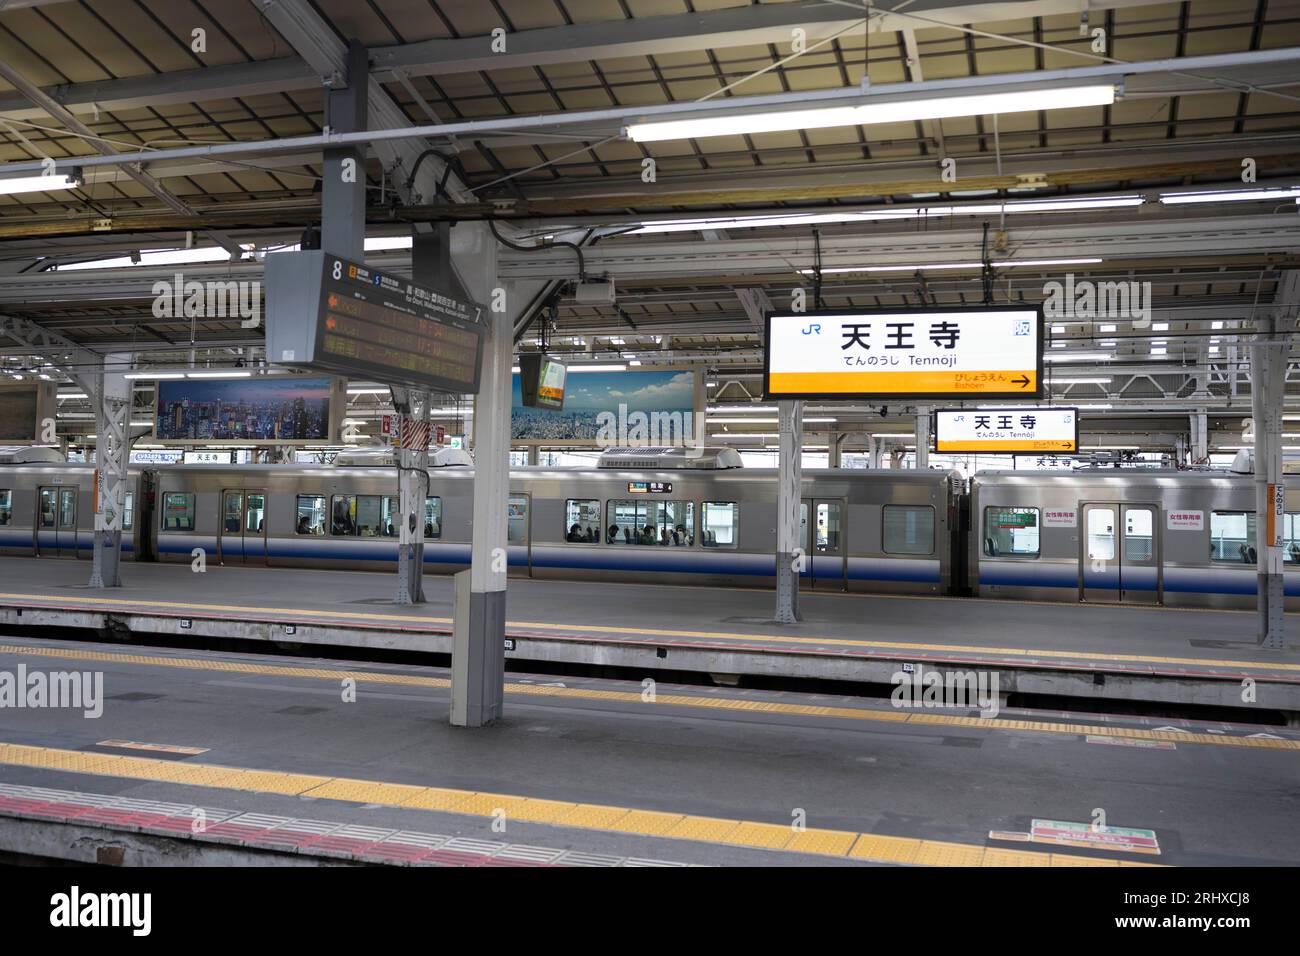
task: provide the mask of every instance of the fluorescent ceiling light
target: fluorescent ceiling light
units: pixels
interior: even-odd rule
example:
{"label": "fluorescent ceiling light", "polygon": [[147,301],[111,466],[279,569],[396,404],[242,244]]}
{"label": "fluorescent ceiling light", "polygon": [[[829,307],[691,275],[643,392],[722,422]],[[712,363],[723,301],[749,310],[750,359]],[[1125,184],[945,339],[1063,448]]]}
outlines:
{"label": "fluorescent ceiling light", "polygon": [[223,378],[242,378],[251,377],[251,371],[231,370],[216,370],[212,371],[194,371],[185,373],[186,378],[192,379]]}
{"label": "fluorescent ceiling light", "polygon": [[1114,358],[1113,354],[1102,352],[1075,352],[1050,355],[1044,355],[1044,361],[1052,362],[1108,361]]}
{"label": "fluorescent ceiling light", "polygon": [[180,379],[185,377],[185,373],[180,371],[170,372],[163,371],[159,372],[131,372],[123,374],[123,378],[127,380],[134,380],[145,379],[149,380],[170,379]]}
{"label": "fluorescent ceiling light", "polygon": [[79,188],[81,183],[73,177],[65,175],[56,175],[52,176],[40,176],[0,179],[0,195],[9,195],[27,192],[41,192],[65,190]]}
{"label": "fluorescent ceiling light", "polygon": [[[822,268],[821,274],[864,273],[953,269],[983,269],[983,262],[959,262],[954,263],[903,264],[897,265],[840,267]],[[992,261],[991,266],[995,268],[1002,268],[1024,266],[1051,266],[1101,263],[1103,259],[1096,257]],[[808,275],[815,274],[816,270],[811,268],[797,270],[802,274]]]}
{"label": "fluorescent ceiling light", "polygon": [[1110,105],[1115,101],[1115,86],[1111,83],[1041,89],[939,96],[916,99],[873,100],[869,93],[859,105],[716,115],[702,118],[632,124],[626,128],[626,136],[634,142],[644,142],[889,123],[898,123],[945,118]]}
{"label": "fluorescent ceiling light", "polygon": [[1052,376],[1050,380],[1051,384],[1057,384],[1061,385],[1070,384],[1109,384],[1112,380],[1112,376],[1098,377],[1062,377]]}
{"label": "fluorescent ceiling light", "polygon": [[568,373],[605,372],[624,371],[628,367],[624,364],[592,364],[588,365],[568,365]]}
{"label": "fluorescent ceiling light", "polygon": [[[76,263],[63,264],[58,267],[58,271],[73,271],[183,264],[217,263],[230,261],[232,257],[228,251],[221,247],[214,246],[189,249],[162,249],[142,250],[137,259],[127,256]],[[241,244],[240,248],[250,253],[254,250],[253,244]]]}
{"label": "fluorescent ceiling light", "polygon": [[1300,187],[1287,188],[1239,190],[1224,190],[1166,193],[1159,195],[1160,202],[1166,204],[1185,204],[1242,201],[1262,201],[1286,199],[1294,199],[1300,196]]}

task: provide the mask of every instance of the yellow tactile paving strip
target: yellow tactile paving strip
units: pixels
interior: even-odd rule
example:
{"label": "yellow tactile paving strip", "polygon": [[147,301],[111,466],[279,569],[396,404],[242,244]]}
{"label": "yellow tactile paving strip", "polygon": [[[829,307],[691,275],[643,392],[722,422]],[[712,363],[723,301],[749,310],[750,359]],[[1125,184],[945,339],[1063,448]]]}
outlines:
{"label": "yellow tactile paving strip", "polygon": [[879,862],[943,866],[1072,865],[1132,866],[1145,864],[1120,859],[989,848],[978,845],[808,828],[796,831],[791,826],[506,795],[348,778],[337,778],[146,758],[124,757],[0,742],[0,764],[226,789],[330,799],[405,808],[428,809],[489,818],[505,813],[507,818],[592,830],[627,833],[770,850],[782,850]]}
{"label": "yellow tactile paving strip", "polygon": [[[504,690],[511,695],[611,702],[649,706],[669,706],[720,711],[758,712],[801,717],[825,717],[876,722],[990,730],[1093,736],[1260,749],[1300,751],[1300,740],[1152,730],[1138,728],[960,716],[923,711],[890,710],[799,704],[702,695],[657,694],[653,701],[646,701],[640,692],[555,687],[520,683],[507,683]],[[165,667],[340,682],[344,680],[449,689],[449,679],[369,671],[263,664],[213,659],[95,651],[88,649],[0,644],[0,653],[92,661],[109,664]]]}
{"label": "yellow tactile paving strip", "polygon": [[[507,629],[527,629],[559,633],[663,638],[679,640],[722,640],[825,647],[840,646],[876,649],[971,654],[1000,658],[1006,657],[1101,661],[1116,663],[1244,669],[1250,671],[1300,672],[1300,663],[1220,660],[1209,658],[1186,658],[1150,655],[1135,655],[1063,650],[1014,648],[860,640],[845,638],[811,637],[725,632],[508,621]],[[31,607],[40,607],[42,601],[57,601],[59,609],[68,606],[121,609],[140,608],[161,609],[176,612],[248,615],[250,609],[244,606],[58,595],[47,597],[0,592],[0,600]],[[346,623],[350,621],[380,622],[451,626],[452,618],[318,609],[275,608],[276,618],[302,621],[314,619]]]}

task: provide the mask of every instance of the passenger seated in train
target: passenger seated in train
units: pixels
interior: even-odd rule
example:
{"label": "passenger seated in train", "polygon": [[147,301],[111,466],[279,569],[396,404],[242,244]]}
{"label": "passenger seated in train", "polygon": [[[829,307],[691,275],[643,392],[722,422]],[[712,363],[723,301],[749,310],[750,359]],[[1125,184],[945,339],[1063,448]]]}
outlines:
{"label": "passenger seated in train", "polygon": [[583,543],[585,540],[580,523],[574,523],[569,530],[567,537],[567,542],[578,543]]}
{"label": "passenger seated in train", "polygon": [[355,527],[346,501],[337,501],[333,511],[332,534],[339,535],[353,535]]}
{"label": "passenger seated in train", "polygon": [[584,536],[584,541],[587,543],[597,543],[597,533],[594,526],[589,525],[586,530]]}
{"label": "passenger seated in train", "polygon": [[430,539],[435,536],[434,525],[430,522],[425,522],[424,535],[425,539]]}
{"label": "passenger seated in train", "polygon": [[648,524],[642,529],[640,536],[639,543],[643,545],[652,545],[656,543],[657,539],[652,525]]}
{"label": "passenger seated in train", "polygon": [[616,524],[611,524],[607,531],[607,543],[613,544],[617,542],[619,535],[619,526]]}
{"label": "passenger seated in train", "polygon": [[681,546],[688,544],[688,538],[685,526],[679,523],[675,528],[673,534],[673,544]]}
{"label": "passenger seated in train", "polygon": [[670,532],[666,526],[660,530],[660,535],[659,544],[662,546],[666,546],[670,545]]}
{"label": "passenger seated in train", "polygon": [[302,515],[299,519],[297,529],[297,534],[310,534],[314,533],[309,515]]}

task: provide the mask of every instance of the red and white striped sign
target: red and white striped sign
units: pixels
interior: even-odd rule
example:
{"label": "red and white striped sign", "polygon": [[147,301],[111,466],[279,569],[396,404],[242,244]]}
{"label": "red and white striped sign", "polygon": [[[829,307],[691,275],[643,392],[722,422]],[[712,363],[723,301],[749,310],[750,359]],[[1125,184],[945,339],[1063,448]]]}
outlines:
{"label": "red and white striped sign", "polygon": [[404,419],[403,422],[401,447],[409,449],[425,449],[429,446],[432,430],[431,423]]}

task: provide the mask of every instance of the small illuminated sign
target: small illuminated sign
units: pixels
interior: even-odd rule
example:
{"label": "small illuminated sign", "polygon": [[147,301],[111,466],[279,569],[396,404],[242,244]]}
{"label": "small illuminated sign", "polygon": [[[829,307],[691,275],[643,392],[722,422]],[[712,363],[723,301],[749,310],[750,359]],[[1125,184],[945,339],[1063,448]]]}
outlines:
{"label": "small illuminated sign", "polygon": [[869,398],[1038,398],[1042,387],[1042,310],[1008,306],[953,309],[922,309],[768,314],[766,324],[764,391],[767,398],[844,399]]}
{"label": "small illuminated sign", "polygon": [[935,452],[968,453],[1074,453],[1078,451],[1078,410],[1072,407],[1058,408],[1027,407],[1017,408],[937,410],[935,414],[934,447]]}
{"label": "small illuminated sign", "polygon": [[632,494],[667,494],[672,492],[672,482],[628,482],[628,492]]}

